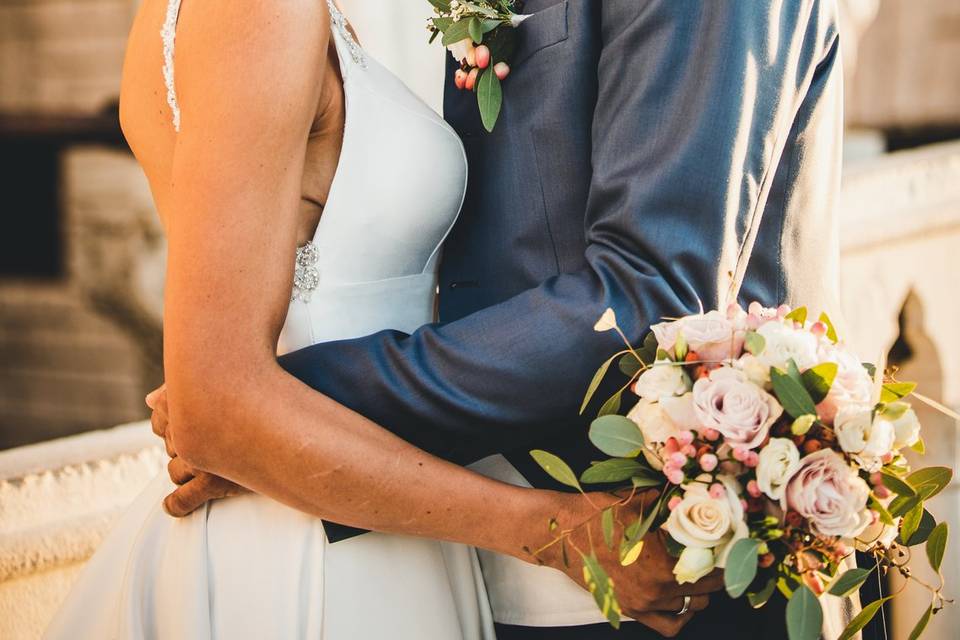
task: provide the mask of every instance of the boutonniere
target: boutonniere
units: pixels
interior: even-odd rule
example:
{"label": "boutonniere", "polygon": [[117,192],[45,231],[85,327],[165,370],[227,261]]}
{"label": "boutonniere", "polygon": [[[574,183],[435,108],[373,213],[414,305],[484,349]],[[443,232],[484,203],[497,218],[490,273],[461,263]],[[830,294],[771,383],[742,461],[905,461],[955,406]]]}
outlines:
{"label": "boutonniere", "polygon": [[515,28],[528,17],[514,12],[516,0],[428,0],[434,8],[435,15],[428,20],[427,28],[431,33],[430,43],[442,35],[441,42],[461,65],[454,75],[456,88],[476,93],[482,122],[488,133],[493,131],[502,107],[503,95],[501,83],[510,73],[510,61],[514,53],[516,40]]}

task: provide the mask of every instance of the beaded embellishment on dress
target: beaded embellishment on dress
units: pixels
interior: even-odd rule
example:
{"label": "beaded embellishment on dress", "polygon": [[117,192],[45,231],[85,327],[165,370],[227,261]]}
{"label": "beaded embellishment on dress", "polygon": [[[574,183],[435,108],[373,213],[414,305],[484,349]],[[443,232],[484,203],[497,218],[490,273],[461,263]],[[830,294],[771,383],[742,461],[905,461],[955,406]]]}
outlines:
{"label": "beaded embellishment on dress", "polygon": [[353,36],[348,27],[347,21],[345,17],[336,6],[332,0],[327,0],[332,23],[346,43],[350,54],[354,62],[362,68],[366,68],[366,60],[362,49]]}
{"label": "beaded embellishment on dress", "polygon": [[291,301],[309,302],[312,294],[319,284],[320,275],[316,265],[319,259],[318,250],[314,242],[308,242],[297,249],[296,256],[293,288],[291,297]]}
{"label": "beaded embellishment on dress", "polygon": [[177,23],[181,4],[181,0],[170,0],[168,6],[166,17],[161,33],[163,44],[163,75],[167,92],[167,102],[171,109],[174,131],[180,131],[181,112],[176,97],[174,75],[174,49]]}

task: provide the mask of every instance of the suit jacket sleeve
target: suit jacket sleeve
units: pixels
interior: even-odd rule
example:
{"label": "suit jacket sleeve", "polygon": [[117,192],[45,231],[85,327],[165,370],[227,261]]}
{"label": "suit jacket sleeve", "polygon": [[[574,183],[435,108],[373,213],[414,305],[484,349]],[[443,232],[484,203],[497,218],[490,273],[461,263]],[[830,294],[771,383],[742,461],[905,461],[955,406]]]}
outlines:
{"label": "suit jacket sleeve", "polygon": [[[572,427],[587,384],[599,364],[622,345],[614,333],[595,333],[593,325],[607,307],[613,308],[629,338],[636,341],[659,319],[721,304],[735,272],[744,269],[765,212],[769,192],[789,138],[804,128],[796,122],[808,93],[822,75],[839,73],[831,24],[817,2],[744,2],[740,0],[605,0],[598,4],[603,45],[598,64],[598,95],[592,131],[592,184],[585,214],[586,266],[577,272],[561,274],[509,300],[447,324],[426,326],[411,335],[388,331],[358,339],[321,344],[281,357],[282,365],[301,380],[432,453],[463,463],[494,453],[521,449],[553,429]],[[777,266],[777,245],[758,247],[766,263]],[[770,289],[758,293],[774,299],[781,292]]]}

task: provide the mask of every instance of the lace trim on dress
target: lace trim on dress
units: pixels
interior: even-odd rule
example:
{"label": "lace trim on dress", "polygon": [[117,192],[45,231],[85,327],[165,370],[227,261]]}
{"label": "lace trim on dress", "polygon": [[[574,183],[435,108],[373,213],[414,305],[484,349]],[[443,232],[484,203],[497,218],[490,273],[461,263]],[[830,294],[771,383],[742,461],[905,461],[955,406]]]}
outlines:
{"label": "lace trim on dress", "polygon": [[164,59],[163,74],[167,92],[167,102],[172,112],[173,129],[179,132],[180,128],[181,113],[176,97],[174,77],[174,49],[177,23],[181,4],[181,0],[169,0],[166,18],[161,33],[163,44],[163,55]]}
{"label": "lace trim on dress", "polygon": [[362,68],[366,68],[366,62],[363,50],[353,36],[348,27],[348,23],[345,17],[336,6],[333,0],[326,0],[331,17],[331,22],[347,45],[351,57],[355,63]]}

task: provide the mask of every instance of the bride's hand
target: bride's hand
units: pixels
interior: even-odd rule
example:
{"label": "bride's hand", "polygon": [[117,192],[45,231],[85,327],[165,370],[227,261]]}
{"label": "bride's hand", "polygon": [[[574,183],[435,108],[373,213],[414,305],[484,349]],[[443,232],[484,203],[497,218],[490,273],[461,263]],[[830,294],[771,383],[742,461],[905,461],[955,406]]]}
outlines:
{"label": "bride's hand", "polygon": [[239,495],[248,491],[239,485],[219,476],[195,469],[178,456],[171,437],[165,387],[163,385],[146,396],[146,404],[152,409],[151,423],[153,432],[164,441],[167,453],[171,459],[168,465],[168,474],[178,488],[164,499],[163,508],[170,515],[176,517],[184,517],[211,500]]}
{"label": "bride's hand", "polygon": [[[621,501],[607,493],[591,493],[589,502],[577,494],[563,494],[565,505],[557,519],[560,530],[569,530],[568,549],[575,549],[588,554],[592,546],[599,561],[615,584],[616,595],[623,614],[668,637],[673,637],[700,611],[709,604],[709,594],[723,588],[722,572],[716,571],[692,584],[678,585],[672,571],[676,561],[667,551],[660,530],[652,531],[645,537],[641,553],[636,562],[626,567],[620,565],[619,544],[610,549],[597,534],[601,531],[600,514],[595,505],[605,506]],[[583,571],[574,551],[567,562],[559,544],[553,544],[536,556],[540,561],[567,574],[579,584],[584,587]],[[613,539],[622,539],[624,525],[634,522],[657,497],[655,491],[635,496],[627,503],[618,508],[618,516]],[[690,596],[689,606],[685,607],[685,596]],[[682,615],[677,614],[684,608],[688,610]]]}

